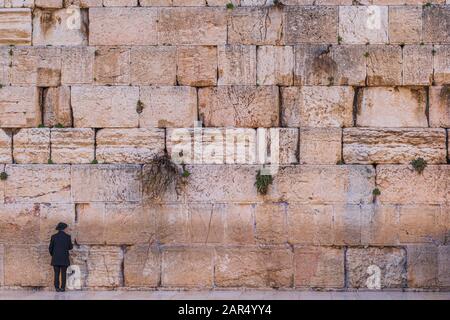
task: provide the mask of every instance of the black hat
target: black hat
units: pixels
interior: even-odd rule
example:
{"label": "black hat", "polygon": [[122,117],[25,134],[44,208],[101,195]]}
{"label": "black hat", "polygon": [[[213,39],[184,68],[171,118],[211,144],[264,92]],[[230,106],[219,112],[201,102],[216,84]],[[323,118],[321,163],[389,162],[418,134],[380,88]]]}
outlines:
{"label": "black hat", "polygon": [[65,223],[61,222],[56,226],[56,230],[59,230],[60,231],[65,229],[69,226]]}

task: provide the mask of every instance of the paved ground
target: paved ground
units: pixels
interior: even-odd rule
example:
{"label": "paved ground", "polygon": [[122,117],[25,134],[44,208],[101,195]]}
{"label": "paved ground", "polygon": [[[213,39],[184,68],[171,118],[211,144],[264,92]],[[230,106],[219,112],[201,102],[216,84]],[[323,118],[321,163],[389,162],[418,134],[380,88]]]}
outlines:
{"label": "paved ground", "polygon": [[324,299],[329,300],[356,300],[360,299],[367,300],[381,299],[392,300],[410,300],[425,299],[450,300],[450,292],[394,292],[390,291],[382,292],[313,292],[291,291],[76,291],[61,293],[46,291],[16,290],[0,290],[0,300],[104,300],[182,300],[270,300],[320,300]]}

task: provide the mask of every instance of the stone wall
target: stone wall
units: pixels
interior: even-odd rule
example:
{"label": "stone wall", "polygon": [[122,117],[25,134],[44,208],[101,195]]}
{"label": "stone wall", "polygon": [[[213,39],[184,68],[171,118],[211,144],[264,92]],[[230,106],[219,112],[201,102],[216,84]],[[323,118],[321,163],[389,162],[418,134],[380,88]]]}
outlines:
{"label": "stone wall", "polygon": [[[52,287],[47,244],[57,222],[68,222],[75,244],[71,261],[80,267],[84,288],[307,288],[348,290],[368,287],[373,264],[380,270],[382,288],[405,289],[450,289],[450,167],[449,162],[450,96],[450,8],[448,0],[335,0],[232,0],[184,0],[0,0],[0,173],[0,287]],[[181,127],[193,135],[196,130],[203,146],[218,144],[217,137],[233,129],[254,138],[262,128],[277,128],[281,143],[281,166],[266,195],[258,194],[254,183],[260,166],[255,163],[226,163],[220,154],[218,161],[196,161],[195,153],[185,161],[189,176],[156,199],[148,200],[145,188],[149,164],[154,157],[177,148],[180,141],[171,138]],[[422,158],[428,163],[421,173],[410,162]],[[193,127],[200,120],[204,128]]]}

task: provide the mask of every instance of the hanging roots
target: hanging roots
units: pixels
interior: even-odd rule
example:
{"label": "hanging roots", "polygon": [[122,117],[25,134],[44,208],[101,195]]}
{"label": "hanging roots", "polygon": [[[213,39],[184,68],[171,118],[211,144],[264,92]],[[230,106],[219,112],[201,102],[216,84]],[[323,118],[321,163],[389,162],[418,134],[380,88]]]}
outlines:
{"label": "hanging roots", "polygon": [[143,181],[144,193],[148,199],[157,199],[167,191],[171,185],[175,184],[176,188],[180,181],[181,175],[179,167],[173,162],[171,160],[167,154],[163,154],[165,155],[155,157],[148,165],[144,167],[143,176]]}

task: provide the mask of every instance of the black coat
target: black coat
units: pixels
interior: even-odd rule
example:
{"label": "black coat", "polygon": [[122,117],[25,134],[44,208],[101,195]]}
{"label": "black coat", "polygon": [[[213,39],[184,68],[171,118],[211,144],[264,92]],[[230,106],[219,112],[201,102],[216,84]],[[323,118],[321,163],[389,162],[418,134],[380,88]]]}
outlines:
{"label": "black coat", "polygon": [[49,247],[49,252],[52,257],[51,266],[70,266],[69,251],[73,249],[73,245],[71,240],[71,236],[60,230],[57,234],[52,235]]}

